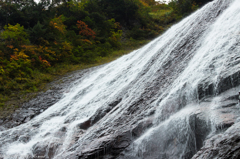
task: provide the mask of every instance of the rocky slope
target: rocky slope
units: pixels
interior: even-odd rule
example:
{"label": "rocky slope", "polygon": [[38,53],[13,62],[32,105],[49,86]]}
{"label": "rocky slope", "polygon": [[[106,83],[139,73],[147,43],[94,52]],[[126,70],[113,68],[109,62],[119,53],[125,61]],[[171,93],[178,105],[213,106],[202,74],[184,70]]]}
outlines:
{"label": "rocky slope", "polygon": [[99,67],[95,67],[79,71],[75,71],[67,74],[52,82],[47,84],[46,89],[47,87],[47,91],[37,93],[36,97],[27,102],[23,103],[24,104],[18,103],[20,104],[19,109],[16,109],[15,112],[5,117],[0,118],[0,130],[4,130],[15,127],[22,124],[27,122],[36,116],[44,111],[48,108],[56,103],[63,97],[64,93],[67,93],[71,84],[74,84],[74,81],[81,79],[82,75],[86,73],[102,66],[97,66]]}
{"label": "rocky slope", "polygon": [[[240,89],[240,36],[237,36],[240,32],[240,5],[238,0],[215,0],[171,28],[166,33],[142,48],[122,57],[117,60],[106,65],[81,74],[77,73],[73,76],[76,80],[68,87],[64,84],[58,87],[60,91],[53,91],[58,97],[49,100],[51,90],[26,104],[28,109],[22,108],[27,114],[17,112],[10,118],[3,122],[4,130],[0,131],[0,156],[7,158],[32,158],[39,156],[58,159],[64,158],[86,158],[93,159],[97,158],[140,159],[150,159],[157,158],[161,159],[184,158],[236,158],[238,154],[238,133],[240,117],[238,98],[238,93]],[[34,113],[41,113],[35,117]],[[38,108],[39,103],[44,103]],[[21,119],[19,123],[16,119]]]}

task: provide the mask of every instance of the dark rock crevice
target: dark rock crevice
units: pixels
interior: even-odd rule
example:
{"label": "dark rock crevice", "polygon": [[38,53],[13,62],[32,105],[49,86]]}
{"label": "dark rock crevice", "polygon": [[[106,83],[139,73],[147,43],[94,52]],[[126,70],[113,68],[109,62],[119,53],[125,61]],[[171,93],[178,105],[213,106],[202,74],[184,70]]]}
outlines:
{"label": "dark rock crevice", "polygon": [[191,158],[193,159],[208,159],[212,158],[225,159],[229,158],[234,159],[239,159],[240,153],[240,135],[239,133],[240,127],[239,123],[238,123],[234,125],[225,132],[221,134],[214,136],[206,141],[205,145],[201,148],[202,149]]}
{"label": "dark rock crevice", "polygon": [[[101,159],[106,158],[110,159],[111,158],[113,159],[117,157],[123,151],[135,140],[143,134],[148,128],[152,126],[152,120],[150,116],[149,119],[146,119],[133,126],[132,129],[127,130],[127,128],[124,132],[118,131],[118,132],[111,135],[101,137],[91,143],[89,143],[90,147],[89,146],[85,149],[81,150],[81,153],[77,155],[79,159]],[[121,129],[124,130],[124,129],[125,128]]]}
{"label": "dark rock crevice", "polygon": [[236,87],[240,85],[240,71],[237,72],[231,75],[224,78],[219,79],[219,82],[215,84],[213,83],[202,83],[198,85],[198,99],[201,100],[210,96],[215,96],[224,92],[232,88]]}

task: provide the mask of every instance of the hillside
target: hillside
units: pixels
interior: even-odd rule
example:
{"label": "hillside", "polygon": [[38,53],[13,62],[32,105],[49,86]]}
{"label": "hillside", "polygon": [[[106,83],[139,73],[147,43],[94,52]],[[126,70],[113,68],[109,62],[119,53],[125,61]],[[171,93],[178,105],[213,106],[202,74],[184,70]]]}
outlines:
{"label": "hillside", "polygon": [[8,159],[24,158],[79,159],[176,159],[208,159],[217,158],[222,159],[231,158],[235,159],[239,158],[240,118],[239,100],[240,78],[240,4],[239,0],[216,0],[206,4],[200,9],[186,17],[171,27],[161,35],[142,47],[111,62],[100,66],[83,70],[78,70],[50,84],[50,89],[39,94],[30,101],[25,103],[10,116],[0,119],[0,157]]}
{"label": "hillside", "polygon": [[[162,33],[184,16],[198,8],[195,2],[183,1],[180,3],[172,2],[167,5],[148,0],[141,1],[139,0],[116,0],[118,1],[104,0],[100,1],[96,0],[84,0],[80,2],[74,1],[64,1],[62,2],[43,0],[38,3],[33,1],[15,0],[9,1],[0,1],[0,9],[0,74],[0,109],[4,110],[9,109],[9,111],[20,106],[22,102],[29,100],[35,93],[43,89],[45,84],[51,81],[57,77],[71,71],[90,67],[102,64],[108,62],[141,46]],[[187,4],[185,12],[179,10],[182,6],[176,4]]]}

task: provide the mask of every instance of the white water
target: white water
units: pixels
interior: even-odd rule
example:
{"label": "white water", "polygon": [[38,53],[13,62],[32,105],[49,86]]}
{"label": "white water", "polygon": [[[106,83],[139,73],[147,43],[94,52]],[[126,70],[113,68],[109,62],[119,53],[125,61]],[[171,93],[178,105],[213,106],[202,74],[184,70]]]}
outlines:
{"label": "white water", "polygon": [[[208,27],[196,45],[197,49],[194,51],[194,55],[190,61],[188,61],[188,65],[184,70],[172,84],[168,95],[161,100],[161,102],[155,102],[157,109],[155,126],[150,129],[143,135],[135,141],[133,143],[130,147],[131,151],[124,152],[126,158],[132,159],[133,158],[177,158],[190,158],[185,154],[189,151],[197,151],[196,141],[189,143],[189,140],[194,140],[194,133],[189,122],[190,121],[189,117],[197,112],[204,112],[204,118],[209,120],[213,134],[216,130],[215,125],[222,120],[220,116],[216,111],[211,111],[220,106],[221,96],[213,99],[210,104],[204,107],[204,103],[199,105],[193,101],[198,84],[202,82],[213,83],[217,86],[220,79],[228,76],[240,70],[239,58],[240,58],[240,0],[235,0],[216,20],[213,24]],[[189,103],[188,106],[173,115],[167,120],[161,123],[161,118],[166,111],[166,109],[173,109],[171,103],[179,94],[185,94],[188,99],[187,100],[194,103]],[[183,24],[186,20],[192,20],[202,14],[204,9],[208,10],[208,7],[215,8],[211,5],[215,2],[209,4],[199,11],[179,24]],[[232,93],[238,94],[239,88]],[[230,116],[234,119],[234,114]],[[179,141],[179,139],[186,140],[184,141]]]}
{"label": "white water", "polygon": [[[86,151],[86,145],[94,142],[94,138],[98,138],[103,134],[106,136],[122,131],[120,126],[131,129],[131,123],[137,123],[145,117],[153,110],[155,111],[154,122],[156,124],[130,146],[134,146],[130,154],[126,154],[132,158],[147,158],[145,153],[155,145],[160,143],[151,143],[152,147],[145,143],[153,142],[154,138],[158,138],[159,130],[186,132],[189,140],[193,138],[188,123],[190,114],[200,109],[201,105],[198,105],[197,88],[200,82],[215,83],[216,87],[221,78],[226,77],[240,70],[239,60],[240,56],[240,0],[230,1],[216,0],[174,26],[161,36],[142,48],[122,57],[115,61],[108,64],[103,67],[84,75],[82,79],[73,83],[69,92],[57,103],[27,123],[11,129],[0,132],[0,142],[2,143],[0,151],[0,155],[7,159],[20,158],[32,158],[36,156],[33,149],[45,150],[45,157],[49,155],[50,148],[55,149],[55,158],[62,158],[76,152],[68,150],[72,147]],[[121,102],[102,118],[98,123],[86,130],[79,130],[79,124],[87,120],[100,110],[104,110],[109,108],[109,104],[121,98]],[[187,151],[186,143],[176,141],[181,137],[181,132],[175,141],[182,150]],[[131,111],[134,104],[142,99],[145,101],[139,104],[137,110]],[[174,121],[179,124],[172,129],[169,129],[169,125],[173,125]],[[185,155],[177,151],[174,153],[182,158]],[[123,118],[121,126],[114,123]],[[160,139],[166,138],[166,134],[160,135]],[[159,147],[159,151],[165,149],[164,145]],[[179,111],[185,104],[189,106]],[[224,9],[231,1],[231,5],[225,10]],[[222,13],[218,16],[218,10],[222,10]],[[22,138],[30,138],[24,142]],[[149,158],[154,157],[155,154],[151,154]],[[79,137],[78,143],[74,140]],[[143,154],[139,156],[140,150]],[[195,145],[192,149],[196,149]],[[62,131],[63,128],[67,130]]]}

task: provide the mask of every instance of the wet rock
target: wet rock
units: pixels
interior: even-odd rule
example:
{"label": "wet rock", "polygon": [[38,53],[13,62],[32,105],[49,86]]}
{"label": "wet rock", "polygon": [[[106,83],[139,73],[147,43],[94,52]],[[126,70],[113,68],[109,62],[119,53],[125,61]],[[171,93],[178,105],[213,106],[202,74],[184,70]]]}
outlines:
{"label": "wet rock", "polygon": [[[219,82],[215,84],[211,83],[202,83],[198,85],[198,96],[199,100],[200,100],[207,97],[217,95],[215,94],[220,94],[232,88],[236,87],[240,85],[240,71],[237,72],[231,75],[224,78],[219,79]],[[239,97],[235,96],[231,99],[239,99],[237,98]]]}
{"label": "wet rock", "polygon": [[205,140],[207,136],[211,130],[211,126],[206,119],[202,113],[198,113],[200,114],[195,114],[191,116],[190,117],[189,119],[191,128],[193,131],[195,135],[196,141],[196,147],[198,151],[201,147],[202,147]]}
{"label": "wet rock", "polygon": [[84,122],[79,125],[80,129],[84,129],[84,130],[88,129],[91,125],[91,120],[88,120]]}
{"label": "wet rock", "polygon": [[14,113],[7,117],[0,119],[0,126],[5,129],[8,129],[19,125],[25,123],[29,121],[36,116],[41,113],[61,99],[63,95],[63,92],[68,89],[69,85],[69,83],[71,83],[77,80],[80,80],[83,75],[84,74],[97,68],[102,66],[97,66],[99,67],[95,67],[79,71],[77,71],[67,74],[59,79],[56,80],[50,83],[49,83],[47,87],[50,88],[45,92],[39,92],[37,96],[29,101],[21,104],[20,108],[16,110],[15,111]]}
{"label": "wet rock", "polygon": [[225,78],[221,79],[218,85],[218,93],[221,93],[226,91],[234,87],[236,87],[240,85],[240,71],[238,72],[237,72]]}
{"label": "wet rock", "polygon": [[153,124],[153,122],[154,118],[152,117],[148,117],[147,119],[142,122],[141,122],[135,127],[131,130],[132,136],[136,138],[140,136],[142,134],[143,134],[146,129],[151,127]]}
{"label": "wet rock", "polygon": [[109,156],[115,157],[127,147],[129,146],[132,141],[132,135],[130,131],[128,131],[121,134],[117,134],[106,136],[103,137],[98,139],[91,143],[90,142],[89,148],[82,150],[81,154],[78,155],[78,158],[81,159],[89,159],[102,158],[106,156],[111,157]]}
{"label": "wet rock", "polygon": [[36,159],[40,158],[49,159],[53,158],[54,154],[59,146],[61,145],[57,143],[52,143],[47,146],[43,146],[36,144],[33,146],[33,158],[37,158]]}
{"label": "wet rock", "polygon": [[[237,151],[240,139],[237,135],[236,125],[236,121],[239,117],[239,112],[236,108],[236,98],[230,99],[219,93],[224,93],[228,90],[239,85],[239,74],[234,72],[232,76],[227,75],[220,79],[217,84],[213,84],[212,78],[207,77],[212,70],[215,73],[220,73],[214,67],[219,66],[219,62],[215,65],[216,60],[206,68],[209,72],[201,72],[201,70],[196,70],[204,74],[197,88],[191,83],[195,83],[195,79],[188,81],[189,74],[185,75],[188,70],[189,61],[194,60],[194,52],[198,50],[203,41],[209,27],[213,26],[214,22],[223,9],[222,3],[226,8],[228,4],[225,0],[214,1],[205,12],[200,14],[194,19],[187,19],[184,26],[178,29],[182,31],[174,36],[164,47],[158,49],[154,56],[149,57],[149,62],[144,64],[143,68],[139,67],[140,73],[127,85],[111,99],[106,99],[104,93],[100,91],[99,96],[94,96],[98,99],[89,101],[88,105],[93,104],[100,106],[99,110],[94,110],[88,120],[84,121],[72,129],[75,131],[68,132],[69,128],[79,121],[75,120],[79,114],[72,113],[68,118],[65,118],[64,126],[57,127],[56,131],[43,134],[43,142],[36,143],[32,148],[34,156],[44,156],[44,158],[80,158],[84,159],[107,158],[132,159],[136,158],[153,159],[190,158],[196,153],[198,157],[207,158],[223,158],[235,157],[239,155]],[[41,94],[36,98],[23,105],[21,110],[17,111],[12,115],[4,120],[6,127],[11,127],[15,125],[30,121],[33,117],[61,99],[63,93],[69,93],[67,88],[59,83],[64,83],[62,78],[58,84],[54,85],[51,89]],[[16,132],[15,136],[11,135],[11,140],[16,141],[28,142],[29,136],[21,136],[21,132]],[[67,136],[66,148],[57,150],[59,146],[57,139],[61,140]],[[89,87],[80,92],[68,106],[70,106],[88,91]],[[47,143],[44,139],[52,137],[56,137],[55,143]],[[56,112],[48,116],[46,120],[56,117],[61,113]],[[184,37],[179,39],[174,43],[176,36]],[[152,47],[149,47],[144,54],[151,51]],[[109,102],[96,103],[103,99]],[[3,141],[8,144],[8,135]],[[115,84],[116,78],[108,83]],[[154,44],[150,44],[154,47],[160,44],[157,42]],[[35,127],[39,127],[42,123],[37,123]],[[203,98],[208,98],[203,105]],[[129,70],[125,71],[133,72],[137,69]],[[196,19],[202,18],[196,24]],[[167,54],[163,54],[166,48]],[[123,70],[120,76],[126,72]],[[58,152],[58,157],[54,156]],[[20,131],[26,131],[21,128]],[[182,32],[185,28],[186,32]],[[221,100],[224,96],[225,100]],[[211,134],[213,137],[209,139]]]}
{"label": "wet rock", "polygon": [[20,136],[19,139],[20,142],[27,143],[30,139],[31,138],[30,135],[26,135],[24,136]]}
{"label": "wet rock", "polygon": [[206,84],[199,84],[198,87],[198,96],[199,100],[201,100],[206,97],[211,96],[213,96],[215,92],[214,88],[215,88],[213,84],[209,84],[205,83]]}
{"label": "wet rock", "polygon": [[201,149],[201,150],[196,153],[193,157],[192,159],[208,159],[212,158],[225,159],[229,158],[234,159],[238,159],[240,155],[240,133],[239,135],[240,128],[240,124],[238,123],[235,125],[234,125],[225,132],[219,135],[214,136],[210,139],[207,140],[205,144]]}
{"label": "wet rock", "polygon": [[119,99],[109,104],[110,107],[111,105],[112,109],[114,107],[122,101],[122,98]]}
{"label": "wet rock", "polygon": [[38,158],[44,158],[49,159],[49,156],[46,155],[46,148],[48,147],[44,147],[44,148],[37,144],[33,146],[33,151],[32,149],[33,155],[33,157]]}
{"label": "wet rock", "polygon": [[115,158],[124,150],[138,137],[145,132],[145,130],[151,126],[152,126],[153,119],[154,118],[150,117],[146,119],[138,123],[139,124],[132,125],[132,126],[130,130],[129,127],[123,127],[119,130],[109,135],[103,136],[97,139],[90,143],[88,143],[88,146],[84,149],[77,155],[79,159],[85,159],[106,158],[113,159]]}
{"label": "wet rock", "polygon": [[122,98],[118,99],[111,103],[107,105],[105,106],[107,107],[103,107],[97,110],[94,115],[91,116],[90,119],[84,122],[79,125],[80,128],[85,130],[87,129],[96,123],[101,119],[109,112],[115,107],[122,101]]}
{"label": "wet rock", "polygon": [[2,126],[0,126],[0,131],[4,131],[6,129]]}
{"label": "wet rock", "polygon": [[30,121],[31,117],[26,117],[23,122],[25,122],[25,123],[29,121]]}
{"label": "wet rock", "polygon": [[62,127],[60,130],[60,131],[65,132],[66,132],[67,128],[66,127]]}

